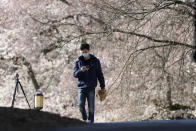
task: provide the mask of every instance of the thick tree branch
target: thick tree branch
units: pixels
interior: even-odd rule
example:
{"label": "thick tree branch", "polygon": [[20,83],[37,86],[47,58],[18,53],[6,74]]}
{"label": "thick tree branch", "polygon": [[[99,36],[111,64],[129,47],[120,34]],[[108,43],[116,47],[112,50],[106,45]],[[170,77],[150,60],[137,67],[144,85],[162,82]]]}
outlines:
{"label": "thick tree branch", "polygon": [[140,37],[145,38],[151,41],[159,43],[167,43],[171,45],[176,45],[185,46],[190,48],[195,49],[195,46],[183,43],[170,40],[161,40],[153,38],[153,37],[142,34],[140,34],[133,32],[129,32],[117,29],[113,29],[113,32],[117,32],[121,33],[128,34]]}
{"label": "thick tree branch", "polygon": [[195,15],[188,10],[183,9],[179,8],[167,7],[167,9],[173,10],[179,13],[180,14],[184,14],[188,15],[192,17],[195,17]]}
{"label": "thick tree branch", "polygon": [[27,70],[28,74],[30,77],[34,86],[35,90],[38,90],[40,88],[38,83],[34,72],[32,68],[31,63],[28,62],[25,57],[21,56],[16,56],[11,59],[17,64],[21,63],[21,64],[26,66],[28,70],[28,72]]}
{"label": "thick tree branch", "polygon": [[168,0],[166,1],[171,1],[175,3],[176,4],[183,5],[191,8],[192,9],[196,10],[196,8],[192,2],[184,2],[180,0]]}
{"label": "thick tree branch", "polygon": [[[166,43],[172,46],[179,46],[177,45],[182,46],[184,46],[190,48],[195,49],[195,46],[179,42],[170,40],[162,40],[156,39],[151,36],[146,35],[133,32],[124,31],[119,29],[111,29],[111,32],[107,31],[99,32],[85,32],[85,35],[101,34],[102,34],[114,32],[122,33],[136,36],[143,38],[145,38],[151,41],[159,43]],[[159,45],[162,47],[163,45]],[[165,45],[165,46],[169,46],[167,45]]]}

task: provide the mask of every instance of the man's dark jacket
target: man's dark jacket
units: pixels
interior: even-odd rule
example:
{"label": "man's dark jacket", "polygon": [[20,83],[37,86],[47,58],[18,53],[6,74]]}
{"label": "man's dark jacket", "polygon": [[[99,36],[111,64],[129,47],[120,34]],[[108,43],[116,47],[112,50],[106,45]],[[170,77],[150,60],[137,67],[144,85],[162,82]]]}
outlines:
{"label": "man's dark jacket", "polygon": [[[77,84],[79,88],[83,89],[84,88],[91,88],[91,89],[96,87],[97,85],[97,80],[99,80],[100,85],[101,89],[105,88],[105,84],[104,77],[102,72],[101,65],[99,59],[94,56],[95,55],[90,54],[90,58],[89,60],[85,60],[83,56],[80,56],[76,61],[74,67],[74,74],[73,74],[75,78],[78,78]],[[84,66],[88,67],[86,68],[88,69],[84,72],[81,71],[81,67]]]}

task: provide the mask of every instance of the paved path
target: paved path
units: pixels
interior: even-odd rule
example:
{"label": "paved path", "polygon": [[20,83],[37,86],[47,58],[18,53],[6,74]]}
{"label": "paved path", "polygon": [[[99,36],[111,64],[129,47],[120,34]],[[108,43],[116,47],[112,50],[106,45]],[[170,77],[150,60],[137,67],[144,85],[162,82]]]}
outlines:
{"label": "paved path", "polygon": [[171,120],[153,121],[134,122],[128,122],[110,123],[98,123],[86,126],[77,127],[61,128],[60,128],[49,130],[47,131],[196,131],[196,119],[194,120]]}

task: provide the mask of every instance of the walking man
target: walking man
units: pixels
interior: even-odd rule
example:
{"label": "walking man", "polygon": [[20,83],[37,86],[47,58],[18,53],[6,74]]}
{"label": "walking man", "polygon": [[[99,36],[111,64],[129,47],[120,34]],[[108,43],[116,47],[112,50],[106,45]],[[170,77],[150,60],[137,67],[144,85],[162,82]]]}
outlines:
{"label": "walking man", "polygon": [[[86,122],[91,123],[95,122],[94,121],[94,117],[95,101],[95,89],[97,85],[97,80],[99,81],[101,89],[104,92],[106,92],[105,87],[105,82],[101,67],[100,60],[93,55],[89,53],[90,49],[90,48],[89,44],[85,43],[82,43],[80,47],[81,52],[82,54],[76,61],[74,65],[74,77],[78,79],[77,83],[78,89],[78,104],[80,112],[81,112],[82,118],[84,121],[89,120]],[[85,105],[87,99],[88,105],[88,117],[85,109]]]}

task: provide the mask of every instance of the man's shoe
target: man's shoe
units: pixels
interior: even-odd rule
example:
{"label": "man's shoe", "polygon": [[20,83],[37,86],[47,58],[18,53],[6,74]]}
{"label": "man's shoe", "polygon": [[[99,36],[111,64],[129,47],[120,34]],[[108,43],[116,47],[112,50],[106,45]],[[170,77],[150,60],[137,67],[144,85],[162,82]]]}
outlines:
{"label": "man's shoe", "polygon": [[93,124],[92,120],[88,120],[87,123],[89,124]]}
{"label": "man's shoe", "polygon": [[87,123],[87,118],[86,120],[84,120],[86,119],[83,119],[83,122]]}

